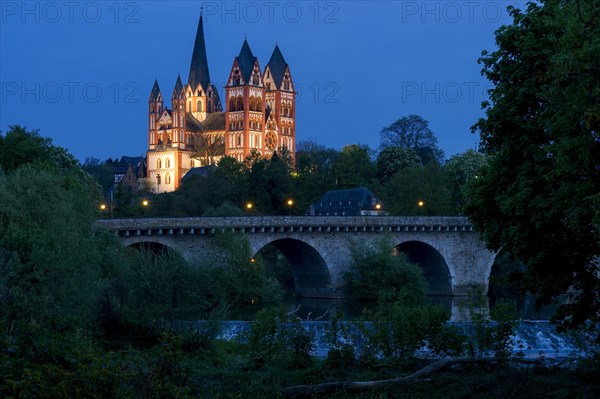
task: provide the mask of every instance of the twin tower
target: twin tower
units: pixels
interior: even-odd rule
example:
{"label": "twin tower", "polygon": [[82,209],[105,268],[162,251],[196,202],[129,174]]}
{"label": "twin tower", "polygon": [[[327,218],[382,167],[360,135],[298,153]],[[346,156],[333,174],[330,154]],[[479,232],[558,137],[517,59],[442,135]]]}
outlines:
{"label": "twin tower", "polygon": [[164,106],[164,100],[157,81],[153,85],[149,100],[149,118],[147,164],[147,176],[157,193],[173,191],[177,189],[183,176],[192,168],[214,164],[223,156],[230,156],[241,162],[253,151],[264,157],[270,157],[274,151],[285,148],[293,155],[295,151],[296,125],[295,121],[296,95],[289,67],[277,44],[265,69],[261,71],[259,63],[245,39],[239,54],[234,60],[225,88],[225,103],[221,102],[217,88],[211,81],[208,67],[202,16],[200,15],[187,85],[178,76],[171,97],[171,109]]}

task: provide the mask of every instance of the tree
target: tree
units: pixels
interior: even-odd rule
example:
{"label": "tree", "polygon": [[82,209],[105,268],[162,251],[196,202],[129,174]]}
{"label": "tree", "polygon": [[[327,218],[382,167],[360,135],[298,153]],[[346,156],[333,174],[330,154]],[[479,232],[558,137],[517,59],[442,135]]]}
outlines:
{"label": "tree", "polygon": [[33,130],[29,131],[24,127],[17,125],[11,125],[5,136],[0,135],[0,168],[8,173],[13,171],[22,165],[27,164],[36,164],[43,165],[46,169],[51,168],[57,168],[62,171],[70,171],[81,173],[78,161],[62,147],[54,146],[50,138],[45,138],[38,135],[39,130]]}
{"label": "tree", "polygon": [[335,188],[335,179],[332,172],[333,163],[339,155],[338,151],[318,144],[312,141],[302,141],[297,144],[296,161],[296,171],[294,181],[297,196],[296,209],[306,209],[327,191]]}
{"label": "tree", "polygon": [[407,260],[404,254],[393,255],[393,245],[388,237],[379,240],[371,247],[358,243],[351,243],[352,262],[345,274],[345,278],[348,284],[351,295],[361,301],[381,304],[392,303],[399,301],[405,304],[415,305],[424,303],[426,298],[426,282],[420,268]]}
{"label": "tree", "polygon": [[292,194],[293,190],[291,177],[286,161],[280,158],[276,151],[273,155],[270,160],[262,159],[253,163],[247,176],[247,186],[244,201],[249,200],[253,202],[258,212],[268,214],[274,214],[287,212],[285,201],[293,196]]}
{"label": "tree", "polygon": [[444,165],[443,169],[447,175],[449,187],[451,193],[453,204],[460,213],[467,200],[465,191],[467,186],[473,179],[477,179],[481,173],[482,169],[487,162],[486,155],[471,149],[461,154],[453,155]]}
{"label": "tree", "polygon": [[399,119],[381,130],[381,144],[382,148],[393,147],[400,147],[415,150],[420,155],[423,164],[433,161],[439,163],[443,161],[444,157],[444,153],[438,146],[437,139],[429,127],[429,122],[418,115],[411,114],[411,115]]}
{"label": "tree", "polygon": [[489,101],[482,104],[487,114],[472,127],[480,133],[482,146],[489,158],[489,165],[472,186],[466,212],[492,250],[504,249],[514,258],[527,264],[526,286],[539,296],[538,304],[550,303],[566,293],[570,298],[554,317],[564,327],[577,327],[589,321],[597,326],[600,319],[600,275],[597,270],[600,253],[600,234],[598,201],[600,182],[600,60],[597,49],[600,45],[600,9],[595,2],[568,0],[547,0],[528,4],[526,11],[509,7],[513,21],[496,32],[497,51],[490,53],[484,52],[479,62],[483,64],[483,73],[495,86],[489,92]]}
{"label": "tree", "polygon": [[436,164],[428,164],[430,165],[407,168],[395,174],[386,185],[383,193],[387,211],[395,215],[412,215],[445,216],[458,213],[452,202],[449,188],[448,179],[442,168]]}
{"label": "tree", "polygon": [[193,143],[194,153],[191,157],[200,161],[202,166],[211,165],[215,164],[215,157],[217,156],[224,155],[225,151],[225,143],[224,138],[201,133],[193,136]]}
{"label": "tree", "polygon": [[103,162],[96,158],[90,157],[85,159],[82,169],[93,176],[97,179],[102,188],[103,192],[108,192],[110,188],[114,181],[114,172],[117,165],[110,158]]}
{"label": "tree", "polygon": [[375,167],[369,155],[370,149],[368,146],[361,146],[357,144],[349,145],[343,147],[341,152],[338,157],[333,161],[332,170],[336,180],[336,186],[339,190],[371,185],[370,184],[375,175]]}
{"label": "tree", "polygon": [[379,154],[376,161],[377,177],[381,184],[385,185],[391,177],[401,170],[411,167],[417,167],[420,163],[420,157],[413,149],[402,147],[395,146],[384,148]]}

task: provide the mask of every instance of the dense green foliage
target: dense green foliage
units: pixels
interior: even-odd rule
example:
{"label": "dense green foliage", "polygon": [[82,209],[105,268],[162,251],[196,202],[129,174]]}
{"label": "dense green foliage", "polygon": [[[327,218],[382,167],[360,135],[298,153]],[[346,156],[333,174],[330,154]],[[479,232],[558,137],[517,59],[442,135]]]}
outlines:
{"label": "dense green foliage", "polygon": [[427,290],[426,283],[419,267],[407,261],[404,253],[393,254],[392,250],[393,246],[389,240],[385,238],[378,241],[371,247],[357,243],[352,243],[351,249],[352,257],[352,262],[345,275],[345,279],[348,283],[350,294],[361,301],[381,304],[398,302],[414,305],[424,303]]}
{"label": "dense green foliage", "polygon": [[[381,293],[366,294],[382,301],[383,307],[372,309],[373,329],[363,324],[364,346],[347,344],[357,336],[340,320],[333,322],[326,337],[333,349],[324,360],[311,357],[315,337],[294,316],[269,306],[277,303],[279,288],[266,272],[260,258],[252,258],[247,241],[225,234],[215,237],[215,263],[220,265],[191,265],[162,246],[150,245],[125,249],[115,237],[93,226],[101,196],[99,187],[64,150],[17,126],[2,137],[0,185],[0,329],[0,396],[8,398],[56,398],[65,397],[98,398],[272,398],[280,397],[283,386],[346,379],[363,380],[388,378],[413,371],[430,361],[418,355],[418,349],[427,344],[433,356],[463,354],[466,347],[483,343],[449,328],[444,322],[448,315],[436,308],[421,305],[424,283],[421,275],[398,257],[393,257],[387,243],[368,251],[374,259],[365,259],[363,251],[355,250],[356,265],[374,267],[388,277],[379,281]],[[491,398],[514,393],[507,379],[540,385],[519,387],[521,396],[598,397],[597,363],[586,363],[586,368],[567,370],[540,368],[536,370],[499,369],[492,373],[472,369],[440,375],[427,384],[415,383],[408,387],[411,397],[456,397],[475,396],[483,385]],[[242,314],[256,314],[248,332],[232,342],[217,338],[221,319]],[[18,158],[2,145],[14,139],[13,133],[34,153],[46,154],[36,158]],[[481,336],[491,336],[501,354],[508,330],[480,324]],[[385,389],[355,396],[359,398],[398,397],[404,393]],[[231,180],[236,178],[237,164],[230,163],[231,169],[221,169]],[[199,317],[208,320],[203,324],[194,323]]]}
{"label": "dense green foliage", "polygon": [[483,65],[483,73],[494,85],[484,106],[487,115],[472,128],[480,133],[483,149],[488,156],[489,165],[473,183],[468,198],[467,213],[493,250],[502,249],[528,266],[525,276],[526,287],[538,295],[540,304],[549,303],[566,294],[570,298],[555,317],[566,327],[575,327],[588,322],[595,326],[600,320],[600,278],[598,272],[598,257],[600,253],[600,208],[598,204],[600,181],[600,82],[598,49],[600,45],[600,7],[597,1],[547,0],[529,4],[526,10],[511,9],[512,24],[499,29],[496,34],[497,50],[490,53],[485,52],[480,60]]}

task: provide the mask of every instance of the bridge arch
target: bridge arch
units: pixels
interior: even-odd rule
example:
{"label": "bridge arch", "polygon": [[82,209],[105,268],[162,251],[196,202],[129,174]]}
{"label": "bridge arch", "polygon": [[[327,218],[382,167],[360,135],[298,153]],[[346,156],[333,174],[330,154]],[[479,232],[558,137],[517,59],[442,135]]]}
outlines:
{"label": "bridge arch", "polygon": [[124,241],[125,246],[138,250],[143,249],[147,249],[156,254],[163,253],[170,254],[177,257],[180,257],[187,262],[191,260],[186,252],[179,247],[174,241],[164,237],[153,237],[142,236],[138,237],[131,237],[125,240]]}
{"label": "bridge arch", "polygon": [[398,252],[406,254],[408,260],[418,265],[421,269],[428,286],[428,294],[432,296],[451,296],[453,295],[451,270],[443,256],[435,247],[428,243],[418,240],[408,240],[397,245],[393,248]]}
{"label": "bridge arch", "polygon": [[256,252],[257,256],[269,246],[276,248],[291,264],[291,272],[293,276],[295,295],[303,297],[325,297],[330,295],[332,283],[332,280],[329,269],[325,261],[321,255],[313,246],[302,240],[295,238],[282,238],[270,241],[260,246]]}

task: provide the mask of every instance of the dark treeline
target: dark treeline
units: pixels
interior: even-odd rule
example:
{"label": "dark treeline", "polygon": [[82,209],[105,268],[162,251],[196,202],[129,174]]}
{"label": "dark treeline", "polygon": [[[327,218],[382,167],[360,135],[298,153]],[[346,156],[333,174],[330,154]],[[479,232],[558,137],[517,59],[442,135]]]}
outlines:
{"label": "dark treeline", "polygon": [[[310,141],[298,142],[295,162],[285,148],[276,153],[269,159],[262,159],[254,152],[242,163],[230,157],[221,158],[217,167],[202,175],[194,175],[184,180],[177,192],[155,195],[149,187],[136,192],[125,186],[118,186],[112,199],[115,217],[164,216],[234,216],[246,214],[263,215],[302,214],[328,190],[367,187],[383,200],[387,212],[392,215],[460,215],[465,203],[465,186],[476,177],[486,161],[485,155],[472,150],[453,156],[446,161],[434,135],[428,127],[428,122],[415,114],[402,118],[382,129],[379,152],[359,144],[348,145],[338,151]],[[100,161],[89,157],[82,168],[95,176],[106,191],[110,185],[110,173],[116,166],[113,160]],[[244,206],[249,202],[254,204],[250,213]],[[151,204],[144,208],[141,203],[145,198]],[[293,205],[288,205],[288,200],[293,200]]]}

